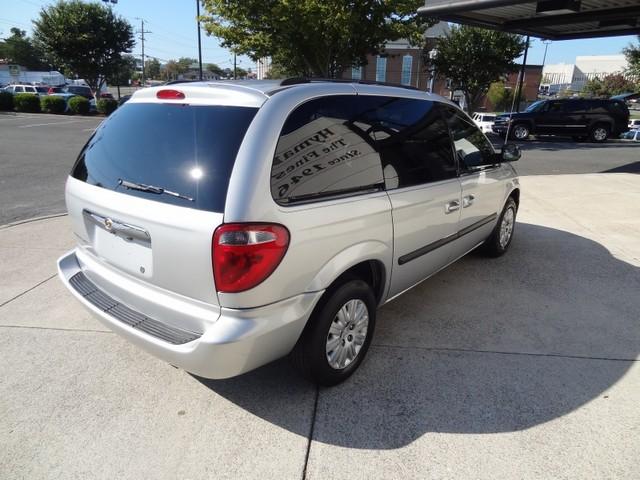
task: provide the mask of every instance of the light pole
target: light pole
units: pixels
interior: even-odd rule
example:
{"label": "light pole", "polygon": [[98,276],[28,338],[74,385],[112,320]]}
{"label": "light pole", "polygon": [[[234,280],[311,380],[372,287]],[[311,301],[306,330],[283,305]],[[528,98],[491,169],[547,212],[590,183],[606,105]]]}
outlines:
{"label": "light pole", "polygon": [[197,16],[197,20],[198,42],[198,48],[199,70],[199,80],[202,81],[203,79],[202,55],[201,38],[200,14],[200,0],[196,0]]}
{"label": "light pole", "polygon": [[544,67],[546,60],[548,46],[553,42],[551,40],[545,39],[547,40],[543,40],[543,42],[545,45],[544,55],[543,58],[542,66],[544,69]]}

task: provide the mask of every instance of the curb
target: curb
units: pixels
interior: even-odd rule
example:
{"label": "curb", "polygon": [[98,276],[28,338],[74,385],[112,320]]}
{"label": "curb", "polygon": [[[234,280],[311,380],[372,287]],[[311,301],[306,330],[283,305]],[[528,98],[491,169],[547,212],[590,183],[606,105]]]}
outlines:
{"label": "curb", "polygon": [[2,225],[0,225],[0,231],[24,224],[40,221],[61,217],[69,215],[66,213],[60,213],[58,214],[52,214],[18,221]]}

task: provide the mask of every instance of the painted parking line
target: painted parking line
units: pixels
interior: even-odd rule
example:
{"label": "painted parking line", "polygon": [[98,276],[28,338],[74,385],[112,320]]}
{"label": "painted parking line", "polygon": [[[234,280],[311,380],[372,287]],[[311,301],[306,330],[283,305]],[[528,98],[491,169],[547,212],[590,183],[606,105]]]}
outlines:
{"label": "painted parking line", "polygon": [[18,128],[28,128],[44,126],[55,125],[60,125],[76,123],[80,122],[80,120],[70,120],[72,121],[60,122],[41,123],[39,124],[22,125],[15,127]]}

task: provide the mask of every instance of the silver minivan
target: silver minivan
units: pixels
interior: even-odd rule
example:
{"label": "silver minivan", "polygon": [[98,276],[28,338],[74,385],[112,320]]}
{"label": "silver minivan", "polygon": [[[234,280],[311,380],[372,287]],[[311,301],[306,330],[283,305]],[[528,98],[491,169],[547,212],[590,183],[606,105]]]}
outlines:
{"label": "silver minivan", "polygon": [[516,147],[507,145],[498,153],[465,112],[443,98],[412,89],[369,84],[292,79],[288,80],[172,84],[138,91],[97,129],[80,153],[66,184],[66,202],[78,246],[59,259],[59,276],[75,297],[104,324],[155,356],[202,377],[227,379],[287,355],[310,380],[325,385],[337,384],[352,374],[362,361],[373,337],[377,309],[480,245],[491,257],[503,254],[511,243],[520,194],[517,176],[510,163],[521,156]]}

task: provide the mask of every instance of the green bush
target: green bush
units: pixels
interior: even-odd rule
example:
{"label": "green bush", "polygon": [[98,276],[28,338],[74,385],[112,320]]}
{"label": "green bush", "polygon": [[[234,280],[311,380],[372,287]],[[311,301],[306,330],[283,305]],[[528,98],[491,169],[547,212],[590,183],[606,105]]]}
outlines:
{"label": "green bush", "polygon": [[0,111],[12,111],[14,107],[14,105],[13,94],[9,92],[4,92],[0,91]]}
{"label": "green bush", "polygon": [[118,108],[118,102],[114,99],[106,98],[102,98],[98,100],[97,99],[97,103],[96,107],[98,112],[102,114],[109,115]]}
{"label": "green bush", "polygon": [[40,105],[43,112],[58,114],[64,113],[66,109],[66,102],[64,98],[57,96],[43,96],[40,100]]}
{"label": "green bush", "polygon": [[90,109],[89,100],[83,97],[79,96],[75,96],[68,100],[68,105],[71,112],[75,114],[79,114],[84,115],[88,114]]}
{"label": "green bush", "polygon": [[34,94],[30,93],[19,93],[14,96],[14,106],[17,111],[22,112],[36,113],[40,112],[40,100],[38,96]]}

